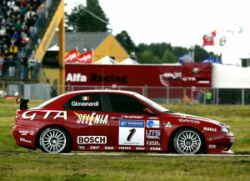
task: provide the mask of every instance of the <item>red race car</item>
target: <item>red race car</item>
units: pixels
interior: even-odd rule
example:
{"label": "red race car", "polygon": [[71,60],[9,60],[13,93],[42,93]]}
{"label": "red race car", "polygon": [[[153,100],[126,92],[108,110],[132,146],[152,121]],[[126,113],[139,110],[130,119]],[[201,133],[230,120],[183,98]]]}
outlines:
{"label": "red race car", "polygon": [[92,150],[97,151],[128,151],[159,152],[174,152],[182,154],[211,153],[233,153],[230,149],[234,141],[234,137],[230,130],[229,126],[215,120],[184,114],[172,112],[161,106],[149,99],[135,92],[108,90],[90,90],[86,91],[78,91],[66,93],[45,102],[37,107],[29,109],[27,105],[28,100],[21,99],[20,108],[16,113],[16,124],[13,129],[13,135],[17,145],[33,149],[40,148],[45,152],[54,153],[69,152],[72,150],[88,151]]}

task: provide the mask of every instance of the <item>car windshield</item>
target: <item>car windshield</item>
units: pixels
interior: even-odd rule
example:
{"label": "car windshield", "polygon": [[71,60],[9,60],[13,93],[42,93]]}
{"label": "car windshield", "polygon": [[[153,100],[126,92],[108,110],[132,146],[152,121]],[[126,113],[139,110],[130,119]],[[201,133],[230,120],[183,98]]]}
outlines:
{"label": "car windshield", "polygon": [[142,100],[156,109],[157,111],[162,112],[170,112],[170,110],[169,110],[153,101],[148,98],[143,96],[139,94],[135,94],[135,96],[141,100]]}

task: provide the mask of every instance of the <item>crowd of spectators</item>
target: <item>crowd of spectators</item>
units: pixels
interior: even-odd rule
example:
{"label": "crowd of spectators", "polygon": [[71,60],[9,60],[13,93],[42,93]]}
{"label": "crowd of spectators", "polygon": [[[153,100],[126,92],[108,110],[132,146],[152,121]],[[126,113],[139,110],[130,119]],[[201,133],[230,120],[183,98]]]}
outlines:
{"label": "crowd of spectators", "polygon": [[32,33],[35,33],[37,31],[35,26],[34,26],[36,22],[39,15],[40,7],[44,0],[0,0],[0,80],[4,77],[13,78],[19,78],[25,81],[29,78],[29,72],[30,68],[29,64],[29,58],[27,54],[27,49]]}

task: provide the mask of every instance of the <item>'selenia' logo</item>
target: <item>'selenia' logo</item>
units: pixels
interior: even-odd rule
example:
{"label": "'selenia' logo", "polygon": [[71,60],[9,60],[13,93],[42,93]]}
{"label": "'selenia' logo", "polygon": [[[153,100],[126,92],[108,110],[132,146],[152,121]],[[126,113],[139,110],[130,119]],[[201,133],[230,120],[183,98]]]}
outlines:
{"label": "'selenia' logo", "polygon": [[73,113],[78,117],[77,122],[77,124],[94,125],[104,125],[108,124],[108,115],[102,114],[97,114],[94,112],[91,114],[80,114],[76,112]]}

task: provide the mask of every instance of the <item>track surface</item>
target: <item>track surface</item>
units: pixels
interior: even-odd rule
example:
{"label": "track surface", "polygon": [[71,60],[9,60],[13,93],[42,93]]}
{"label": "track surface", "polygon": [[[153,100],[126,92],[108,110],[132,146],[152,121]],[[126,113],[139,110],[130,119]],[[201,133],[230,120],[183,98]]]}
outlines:
{"label": "track surface", "polygon": [[[250,154],[191,154],[193,155],[185,154],[173,154],[155,153],[138,153],[138,156],[158,157],[250,157]],[[59,155],[71,156],[74,155],[91,156],[137,156],[137,154],[127,153],[121,152],[123,153],[115,152],[80,152],[77,152],[73,153],[63,153]]]}

